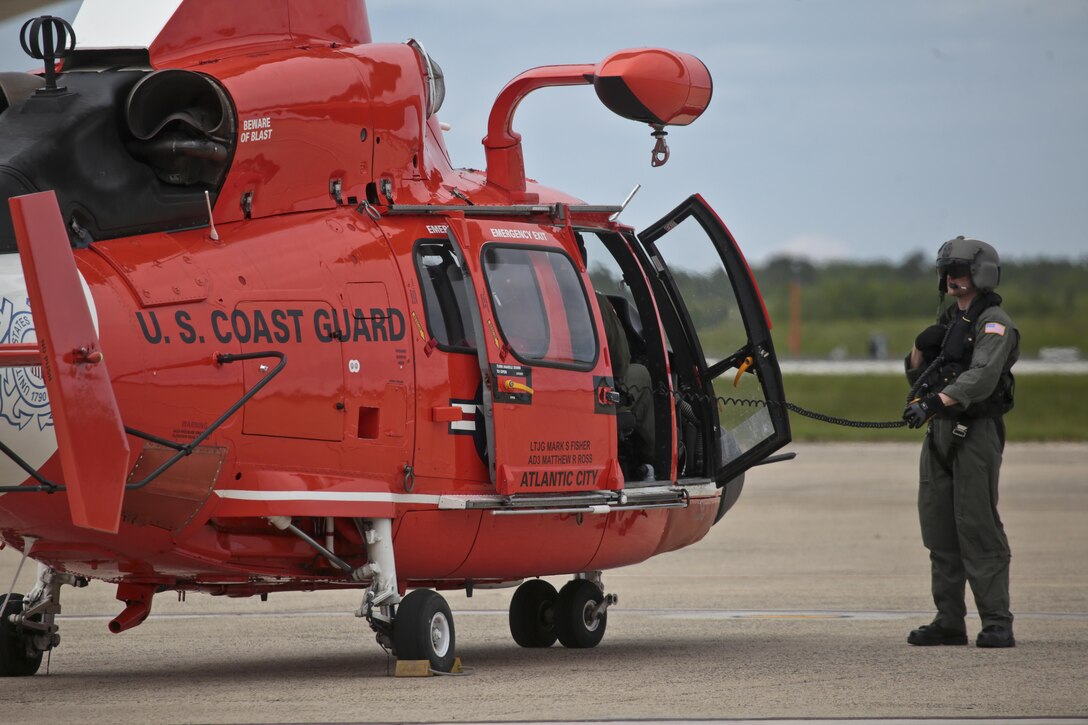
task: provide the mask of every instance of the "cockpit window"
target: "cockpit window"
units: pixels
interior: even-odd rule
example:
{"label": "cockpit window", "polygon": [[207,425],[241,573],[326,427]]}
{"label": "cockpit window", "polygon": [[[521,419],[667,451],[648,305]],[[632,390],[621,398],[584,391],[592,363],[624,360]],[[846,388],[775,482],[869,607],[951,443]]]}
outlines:
{"label": "cockpit window", "polygon": [[423,292],[426,321],[430,333],[441,349],[449,351],[474,352],[476,344],[468,304],[466,285],[460,265],[448,240],[420,240],[415,246],[415,263]]}
{"label": "cockpit window", "polygon": [[561,252],[491,244],[483,252],[483,266],[499,328],[517,359],[530,364],[547,364],[584,368],[593,364],[597,355],[597,340],[584,288],[570,258]]}

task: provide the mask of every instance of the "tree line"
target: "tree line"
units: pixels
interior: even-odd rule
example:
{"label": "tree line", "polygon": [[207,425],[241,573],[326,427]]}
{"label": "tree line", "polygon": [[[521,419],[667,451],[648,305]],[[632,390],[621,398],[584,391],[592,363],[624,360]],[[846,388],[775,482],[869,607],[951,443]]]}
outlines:
{"label": "tree line", "polygon": [[[933,257],[916,252],[897,264],[888,262],[828,262],[817,264],[798,258],[778,257],[752,269],[773,319],[787,319],[789,312],[790,285],[796,282],[801,288],[804,318],[814,321],[881,319],[905,319],[930,316],[938,299],[938,281]],[[1008,310],[1034,315],[1078,315],[1088,312],[1088,258],[1078,262],[1040,258],[1035,259],[1003,261],[999,292]],[[696,288],[703,282],[693,279],[678,283]],[[715,276],[724,282],[724,274],[719,270]]]}
{"label": "tree line", "polygon": [[[837,351],[852,357],[868,357],[873,336],[884,338],[889,356],[909,349],[916,333],[935,318],[940,306],[934,258],[917,251],[898,262],[857,262],[839,261],[816,263],[801,258],[777,257],[751,268],[775,328],[778,345],[785,354],[791,328],[791,295],[797,294],[803,331],[799,349],[792,352],[803,357],[823,357]],[[1088,257],[1079,261],[1040,258],[1004,261],[998,293],[1003,297],[1003,305],[1028,333],[1021,340],[1022,355],[1035,356],[1043,347],[1066,346],[1086,350],[1088,337]],[[723,268],[701,274],[674,269],[676,281],[705,347],[720,354],[735,350],[735,330],[740,321]],[[598,289],[618,289],[619,282],[603,266],[591,265],[590,273]]]}

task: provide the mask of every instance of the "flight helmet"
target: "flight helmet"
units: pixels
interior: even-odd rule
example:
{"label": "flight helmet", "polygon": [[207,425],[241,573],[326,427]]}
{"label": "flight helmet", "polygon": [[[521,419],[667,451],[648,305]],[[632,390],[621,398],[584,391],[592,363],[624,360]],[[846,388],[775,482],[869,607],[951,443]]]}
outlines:
{"label": "flight helmet", "polygon": [[966,238],[962,235],[944,243],[939,249],[936,261],[940,292],[947,292],[947,276],[950,272],[953,277],[963,276],[965,272],[969,273],[973,284],[981,293],[991,291],[998,286],[1000,279],[1000,262],[998,253],[991,244],[975,239]]}

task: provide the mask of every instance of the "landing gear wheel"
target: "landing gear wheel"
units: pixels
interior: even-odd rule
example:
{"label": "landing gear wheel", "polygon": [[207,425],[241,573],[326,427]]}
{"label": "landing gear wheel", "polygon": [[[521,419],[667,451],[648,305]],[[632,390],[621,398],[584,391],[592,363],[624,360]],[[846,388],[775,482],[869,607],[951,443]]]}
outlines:
{"label": "landing gear wheel", "polygon": [[556,611],[557,591],[549,582],[539,579],[534,579],[525,582],[518,587],[511,601],[509,611],[509,624],[511,633],[515,642],[522,647],[531,648],[548,648],[557,640],[556,621]]}
{"label": "landing gear wheel", "polygon": [[442,672],[451,672],[455,657],[455,631],[451,612],[444,598],[434,590],[418,589],[407,594],[398,606],[393,623],[393,647],[395,656],[401,660],[429,660],[431,669]]}
{"label": "landing gear wheel", "polygon": [[[37,650],[32,656],[27,653],[29,632],[11,623],[8,618],[11,615],[20,613],[24,610],[23,595],[13,593],[0,614],[0,676],[6,677],[27,676],[34,675],[39,669],[43,653]],[[4,603],[4,594],[0,594],[0,606]]]}
{"label": "landing gear wheel", "polygon": [[559,641],[567,648],[590,648],[596,646],[603,638],[607,622],[607,612],[602,612],[597,616],[592,615],[604,600],[604,594],[597,585],[586,579],[575,579],[564,585],[558,594],[555,609],[555,624]]}

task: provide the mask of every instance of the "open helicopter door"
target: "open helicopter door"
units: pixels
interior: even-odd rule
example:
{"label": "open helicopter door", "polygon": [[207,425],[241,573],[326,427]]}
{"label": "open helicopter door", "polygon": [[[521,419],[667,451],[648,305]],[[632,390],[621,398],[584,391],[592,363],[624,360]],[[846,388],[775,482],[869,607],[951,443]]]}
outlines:
{"label": "open helicopter door", "polygon": [[483,380],[483,415],[487,436],[489,469],[497,492],[505,495],[564,493],[622,488],[623,478],[617,461],[616,412],[610,368],[593,321],[598,315],[587,277],[570,253],[577,248],[567,228],[511,220],[493,221],[450,217],[450,239],[461,251],[473,302],[478,356]]}
{"label": "open helicopter door", "polygon": [[[683,450],[681,466],[687,476],[708,475],[723,485],[788,443],[791,437],[781,376],[770,333],[770,320],[752,273],[732,235],[700,195],[693,195],[637,236],[653,265],[655,293],[671,349]],[[697,433],[684,435],[685,426],[694,431],[714,431],[710,441],[720,441],[720,445],[706,445]]]}

